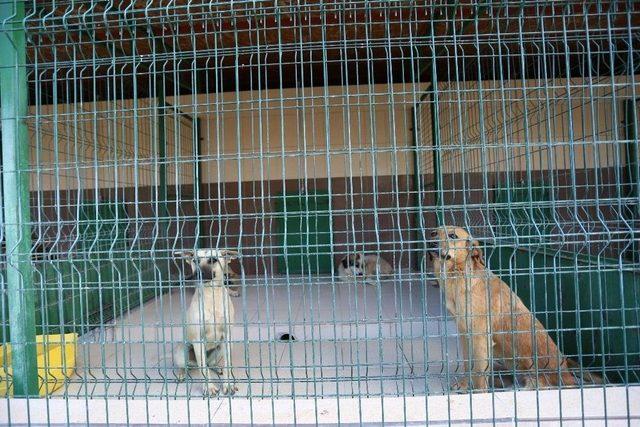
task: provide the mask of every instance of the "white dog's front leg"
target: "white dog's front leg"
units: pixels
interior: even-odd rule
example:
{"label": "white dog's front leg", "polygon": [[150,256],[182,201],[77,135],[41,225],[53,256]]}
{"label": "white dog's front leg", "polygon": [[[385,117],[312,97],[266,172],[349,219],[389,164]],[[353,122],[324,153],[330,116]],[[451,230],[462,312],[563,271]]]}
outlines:
{"label": "white dog's front leg", "polygon": [[175,346],[174,353],[174,365],[176,368],[176,377],[178,381],[183,381],[186,376],[186,372],[188,368],[188,364],[187,360],[188,358],[187,354],[188,350],[187,346],[180,343]]}
{"label": "white dog's front leg", "polygon": [[218,388],[211,380],[210,370],[207,363],[205,343],[193,343],[194,351],[198,366],[201,371],[205,381],[203,393],[209,396],[214,395],[218,393]]}
{"label": "white dog's front leg", "polygon": [[233,376],[232,372],[231,363],[231,334],[230,325],[227,325],[225,329],[226,329],[226,335],[224,340],[223,349],[223,357],[221,358],[220,365],[223,369],[223,373],[221,377],[223,381],[223,385],[222,392],[225,394],[234,394],[238,389],[236,385],[232,383]]}

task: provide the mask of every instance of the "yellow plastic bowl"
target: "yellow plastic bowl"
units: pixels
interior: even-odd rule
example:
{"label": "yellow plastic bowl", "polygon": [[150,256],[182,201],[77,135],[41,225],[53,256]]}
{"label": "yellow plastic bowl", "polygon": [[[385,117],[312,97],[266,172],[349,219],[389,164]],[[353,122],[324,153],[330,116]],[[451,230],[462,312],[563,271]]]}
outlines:
{"label": "yellow plastic bowl", "polygon": [[[43,396],[60,388],[64,385],[66,379],[75,373],[75,361],[76,345],[78,333],[70,333],[62,335],[40,335],[36,337],[37,347],[37,360],[39,383],[39,395]],[[0,397],[13,394],[13,383],[9,384],[9,378],[12,373],[11,360],[11,344],[0,345]]]}

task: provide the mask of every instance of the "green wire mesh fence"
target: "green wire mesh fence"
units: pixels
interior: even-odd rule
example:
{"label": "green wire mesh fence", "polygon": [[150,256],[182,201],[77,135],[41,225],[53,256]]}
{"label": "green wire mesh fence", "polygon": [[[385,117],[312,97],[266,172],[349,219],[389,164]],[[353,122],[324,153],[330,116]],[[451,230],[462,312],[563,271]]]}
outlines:
{"label": "green wire mesh fence", "polygon": [[[175,350],[188,341],[192,297],[210,280],[178,253],[204,249],[237,251],[224,274],[240,294],[221,303],[215,323],[224,327],[220,346],[231,345],[227,367],[238,390],[230,400],[408,397],[450,394],[466,375],[461,333],[434,279],[429,254],[433,228],[445,224],[460,226],[481,242],[487,268],[502,279],[542,323],[564,355],[577,363],[579,372],[601,375],[606,387],[626,386],[626,402],[633,402],[632,385],[640,381],[640,323],[638,133],[640,12],[635,2],[522,2],[202,1],[0,1],[0,45],[10,53],[2,62],[3,209],[0,290],[0,387],[3,395],[44,395],[55,398],[202,399],[206,379],[195,369],[181,382]],[[349,254],[378,254],[392,267],[391,275],[375,269],[368,276],[343,279],[340,267]],[[491,371],[492,391],[523,389],[517,368]],[[204,317],[206,300],[197,311]]]}

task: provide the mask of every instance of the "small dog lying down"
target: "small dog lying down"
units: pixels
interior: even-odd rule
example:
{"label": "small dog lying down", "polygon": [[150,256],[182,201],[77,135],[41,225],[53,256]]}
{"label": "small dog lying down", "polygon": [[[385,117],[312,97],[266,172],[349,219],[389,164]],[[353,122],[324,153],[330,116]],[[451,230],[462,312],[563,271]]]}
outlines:
{"label": "small dog lying down", "polygon": [[[209,280],[213,279],[213,272],[207,258],[200,258],[199,264],[196,264],[195,259],[186,253],[192,254],[194,251],[181,251],[174,254],[184,256],[189,261],[191,268],[191,275],[185,276],[185,280],[191,280],[198,276],[198,269],[200,274],[199,277],[203,280]],[[224,283],[228,288],[230,297],[239,297],[241,294],[241,282],[240,277],[227,263],[224,267]]]}
{"label": "small dog lying down", "polygon": [[229,296],[229,292],[224,283],[224,275],[225,267],[231,259],[237,258],[238,253],[228,250],[201,249],[194,251],[182,251],[175,254],[185,257],[194,265],[201,265],[206,264],[211,278],[198,284],[186,313],[186,333],[184,339],[185,345],[180,344],[174,350],[174,363],[177,369],[177,376],[179,380],[184,380],[187,369],[200,369],[205,380],[204,395],[216,395],[219,391],[218,387],[212,382],[210,373],[212,369],[221,377],[223,384],[221,390],[223,394],[233,394],[238,388],[230,382],[232,377],[231,366],[231,344],[230,325],[234,318],[234,307]]}
{"label": "small dog lying down", "polygon": [[393,267],[384,259],[377,255],[367,255],[360,253],[356,254],[350,254],[342,258],[338,266],[338,275],[340,279],[345,282],[352,282],[362,280],[366,283],[372,285],[376,285],[378,276],[381,280],[393,278]]}
{"label": "small dog lying down", "polygon": [[[509,286],[485,267],[479,242],[475,240],[463,228],[444,226],[434,230],[430,235],[434,241],[430,245],[429,255],[440,289],[444,292],[447,309],[455,319],[461,341],[466,375],[459,385],[459,389],[487,390],[488,386],[490,364],[497,360],[509,370],[523,374],[524,387],[531,389],[540,387],[577,385],[577,379],[568,369],[580,369],[579,365],[562,354],[545,329]],[[595,374],[585,373],[582,380],[594,383],[602,383],[602,379]],[[470,375],[472,384],[467,384]]]}

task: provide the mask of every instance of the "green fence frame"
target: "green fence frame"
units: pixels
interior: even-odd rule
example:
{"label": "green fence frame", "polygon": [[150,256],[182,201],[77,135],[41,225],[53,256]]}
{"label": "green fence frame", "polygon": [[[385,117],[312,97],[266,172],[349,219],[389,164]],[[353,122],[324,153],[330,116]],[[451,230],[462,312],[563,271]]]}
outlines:
{"label": "green fence frame", "polygon": [[36,354],[35,303],[35,292],[33,284],[33,270],[31,262],[31,244],[29,178],[29,149],[27,128],[24,120],[28,112],[28,101],[24,17],[24,2],[0,2],[0,20],[5,26],[0,36],[0,77],[2,116],[3,186],[4,229],[7,252],[7,274],[8,306],[12,348],[11,357],[13,372],[14,392],[16,396],[38,396],[38,384]]}
{"label": "green fence frame", "polygon": [[[6,271],[0,273],[0,278],[7,291],[7,297],[0,307],[3,316],[9,319],[8,327],[0,331],[0,342],[10,342],[14,396],[37,396],[39,391],[37,368],[36,334],[75,332],[81,333],[118,316],[157,295],[158,274],[168,278],[171,257],[163,256],[164,262],[130,259],[126,238],[117,227],[118,219],[127,214],[122,206],[86,201],[79,219],[79,248],[82,252],[90,244],[95,252],[91,257],[82,256],[76,259],[47,260],[34,266],[32,262],[32,249],[30,209],[30,146],[25,119],[28,115],[28,101],[24,17],[24,2],[0,2],[0,23],[4,23],[0,37],[0,85],[4,90],[0,91],[2,154],[2,231],[7,250]],[[165,116],[170,108],[193,123],[192,134],[194,157],[194,191],[196,214],[199,219],[201,175],[201,133],[200,120],[166,103],[163,83],[158,76],[155,110],[157,141],[156,146],[158,161],[158,210],[161,221],[159,232],[165,234],[169,216],[167,182],[167,144]],[[199,244],[201,227],[198,219],[196,223],[196,248]],[[133,283],[143,284],[147,282],[155,284],[147,289],[138,289]],[[65,280],[65,289],[59,289],[59,280]],[[93,289],[82,289],[85,283],[93,284]],[[111,245],[110,249],[100,247],[102,241]],[[42,282],[42,289],[36,289],[35,280]],[[159,253],[165,254],[168,248],[158,247]],[[38,325],[35,319],[44,319],[46,324]],[[56,324],[61,327],[49,327]]]}

